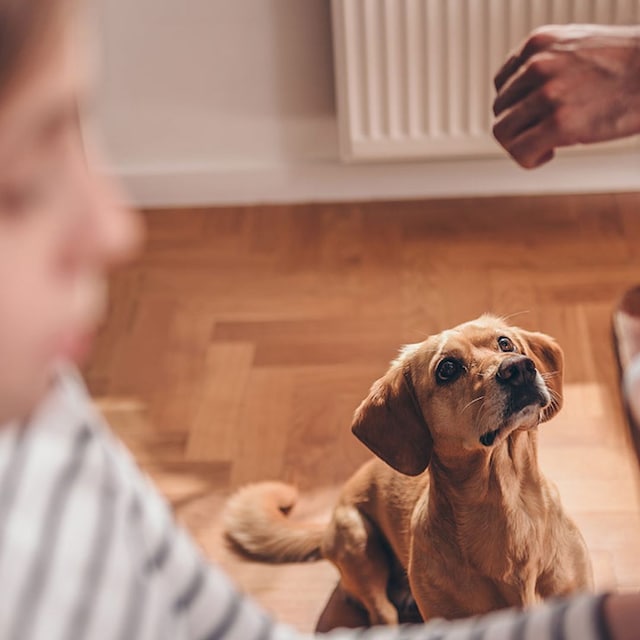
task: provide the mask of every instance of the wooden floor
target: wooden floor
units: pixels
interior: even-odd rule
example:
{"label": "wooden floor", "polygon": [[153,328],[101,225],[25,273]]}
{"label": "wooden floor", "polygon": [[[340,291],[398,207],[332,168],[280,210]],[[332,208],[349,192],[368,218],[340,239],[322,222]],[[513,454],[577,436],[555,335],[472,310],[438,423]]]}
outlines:
{"label": "wooden floor", "polygon": [[566,352],[566,401],[560,416],[541,428],[541,462],[548,475],[558,484],[566,507],[580,524],[592,553],[599,588],[640,588],[640,521],[636,471],[629,455],[618,398],[616,371],[610,336],[610,313],[623,289],[640,281],[640,194],[237,208],[148,212],[148,248],[139,263],[113,277],[111,312],[86,373],[90,388],[113,425],[175,506],[176,512],[212,558],[223,564],[238,582],[281,619],[309,630],[335,580],[335,571],[325,563],[269,567],[234,557],[221,541],[218,516],[227,492],[249,481],[278,478],[297,483],[304,490],[300,515],[324,519],[341,484],[369,454],[349,433],[351,413],[400,346],[488,311],[514,316],[513,323],[554,334]]}

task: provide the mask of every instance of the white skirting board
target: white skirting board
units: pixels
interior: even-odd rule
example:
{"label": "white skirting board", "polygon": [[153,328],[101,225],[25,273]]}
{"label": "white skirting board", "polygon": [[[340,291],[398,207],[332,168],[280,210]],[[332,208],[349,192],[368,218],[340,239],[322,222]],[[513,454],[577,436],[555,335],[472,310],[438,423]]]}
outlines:
{"label": "white skirting board", "polygon": [[494,158],[423,162],[419,163],[356,164],[348,165],[333,161],[239,168],[209,167],[127,167],[113,169],[112,173],[122,179],[134,204],[141,207],[213,206],[239,204],[330,202],[537,194],[616,192],[640,191],[640,149],[634,149],[590,155],[566,155],[555,159],[544,167],[531,171],[520,169],[508,158]]}

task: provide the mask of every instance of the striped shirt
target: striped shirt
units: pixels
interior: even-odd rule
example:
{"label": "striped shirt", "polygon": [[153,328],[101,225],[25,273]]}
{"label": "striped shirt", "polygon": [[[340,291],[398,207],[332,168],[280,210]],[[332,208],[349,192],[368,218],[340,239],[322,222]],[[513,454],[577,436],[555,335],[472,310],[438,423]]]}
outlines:
{"label": "striped shirt", "polygon": [[[252,600],[238,592],[223,571],[208,563],[186,532],[175,523],[169,508],[93,408],[82,383],[73,372],[64,372],[27,423],[7,425],[0,430],[0,637],[4,640],[187,640],[295,640],[307,637],[271,620]],[[328,636],[334,640],[364,639],[429,640],[597,640],[607,638],[601,615],[602,597],[583,595],[568,601],[557,601],[527,613],[505,612],[460,622],[435,621],[423,626],[333,632]]]}

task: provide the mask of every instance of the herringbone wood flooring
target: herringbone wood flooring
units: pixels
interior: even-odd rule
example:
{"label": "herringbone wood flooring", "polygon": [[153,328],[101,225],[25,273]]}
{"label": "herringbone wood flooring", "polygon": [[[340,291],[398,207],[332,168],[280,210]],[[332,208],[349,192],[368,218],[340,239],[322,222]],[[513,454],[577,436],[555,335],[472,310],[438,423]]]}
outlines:
{"label": "herringbone wood flooring", "polygon": [[178,515],[212,557],[278,617],[303,629],[311,629],[337,574],[325,563],[270,567],[234,557],[221,541],[218,518],[225,495],[244,482],[276,478],[294,482],[304,490],[299,516],[326,517],[339,486],[369,454],[349,432],[351,413],[401,345],[489,311],[514,317],[512,322],[556,336],[566,353],[566,408],[541,430],[541,464],[559,486],[565,505],[580,524],[592,552],[599,588],[640,588],[640,520],[636,473],[629,453],[618,398],[615,362],[610,337],[610,314],[617,298],[627,286],[640,282],[640,194],[205,209],[147,212],[149,244],[140,261],[113,277],[111,310],[86,373],[90,388],[110,421],[173,504]]}

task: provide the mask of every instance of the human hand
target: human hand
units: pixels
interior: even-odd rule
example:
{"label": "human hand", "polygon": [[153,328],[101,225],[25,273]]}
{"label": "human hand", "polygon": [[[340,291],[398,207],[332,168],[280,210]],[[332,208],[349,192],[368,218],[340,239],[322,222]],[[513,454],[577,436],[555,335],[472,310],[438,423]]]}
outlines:
{"label": "human hand", "polygon": [[511,55],[495,77],[497,96],[494,103],[495,124],[492,131],[497,140],[519,164],[526,168],[537,167],[551,160],[557,147],[605,141],[640,133],[640,28],[586,25],[546,26],[533,32],[515,54]]}
{"label": "human hand", "polygon": [[605,623],[608,628],[608,637],[612,640],[636,640],[638,636],[638,631],[640,623],[640,594],[636,592],[623,594],[612,594],[605,599],[603,612],[604,614]]}

